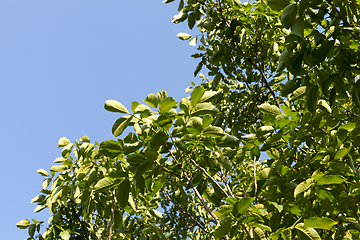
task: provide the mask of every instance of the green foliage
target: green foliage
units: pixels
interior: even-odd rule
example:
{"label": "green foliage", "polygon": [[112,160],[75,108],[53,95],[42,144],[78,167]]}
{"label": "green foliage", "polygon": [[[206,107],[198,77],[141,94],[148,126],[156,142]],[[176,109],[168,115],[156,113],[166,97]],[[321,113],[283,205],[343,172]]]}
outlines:
{"label": "green foliage", "polygon": [[[237,1],[179,0],[178,14],[173,17],[173,23],[187,22],[190,29],[196,26],[201,31],[197,37],[183,32],[177,35],[182,40],[189,40],[190,46],[197,46],[197,52],[192,57],[201,60],[193,72],[204,80],[201,84],[190,87],[191,94],[180,101],[168,96],[166,91],[150,94],[144,100],[145,104],[133,101],[130,113],[125,106],[114,100],[105,101],[105,109],[122,115],[113,123],[112,132],[115,137],[121,136],[128,128],[131,132],[115,141],[111,140],[93,144],[86,136],[72,143],[65,136],[58,141],[62,157],[56,159],[49,172],[39,168],[38,173],[45,177],[40,194],[31,200],[38,205],[35,212],[48,208],[52,215],[44,231],[40,231],[43,222],[23,220],[16,225],[22,229],[28,229],[30,239],[224,239],[359,239],[360,224],[359,219],[360,183],[359,171],[360,119],[359,50],[360,42],[359,1],[319,0],[276,0],[243,2]],[[199,74],[202,68],[208,69],[208,77]]]}

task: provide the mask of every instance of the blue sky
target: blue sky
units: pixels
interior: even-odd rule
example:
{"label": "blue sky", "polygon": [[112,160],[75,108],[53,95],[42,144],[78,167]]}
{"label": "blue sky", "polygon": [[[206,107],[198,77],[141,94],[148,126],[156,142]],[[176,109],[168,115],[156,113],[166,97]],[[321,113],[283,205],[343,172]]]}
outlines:
{"label": "blue sky", "polygon": [[16,229],[15,223],[25,218],[43,220],[47,221],[49,216],[47,208],[40,214],[32,213],[36,206],[29,201],[39,193],[43,178],[35,171],[40,168],[48,170],[53,164],[53,160],[60,156],[60,149],[56,148],[58,139],[66,135],[72,142],[87,134],[92,142],[113,139],[111,132],[112,125],[119,115],[105,111],[103,107],[105,100],[116,99],[129,108],[132,101],[141,101],[149,94],[161,90],[165,90],[178,101],[187,96],[184,91],[191,81],[200,82],[200,78],[194,78],[193,73],[198,61],[189,57],[197,50],[176,37],[179,32],[189,32],[185,23],[176,25],[171,22],[173,15],[177,14],[177,3],[165,4],[160,0],[152,1],[147,0],[129,1],[110,0],[104,1],[85,0],[37,1],[14,0],[0,2],[0,108],[1,112],[0,125],[0,142],[2,173],[0,177],[1,196],[0,201],[1,212],[0,225],[2,239],[25,239],[28,231]]}

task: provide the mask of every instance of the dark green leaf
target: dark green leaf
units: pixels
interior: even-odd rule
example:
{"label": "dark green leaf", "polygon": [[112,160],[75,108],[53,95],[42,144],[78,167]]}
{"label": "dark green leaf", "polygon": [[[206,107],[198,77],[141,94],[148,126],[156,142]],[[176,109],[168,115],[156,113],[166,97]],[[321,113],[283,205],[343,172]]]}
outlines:
{"label": "dark green leaf", "polygon": [[117,189],[117,193],[116,198],[119,204],[120,208],[124,209],[127,206],[129,197],[130,189],[130,183],[129,179],[124,179],[119,185]]}
{"label": "dark green leaf", "polygon": [[117,119],[112,128],[112,133],[114,137],[116,137],[120,135],[129,125],[133,117],[134,116],[124,116],[118,119]]}
{"label": "dark green leaf", "polygon": [[230,232],[232,221],[232,219],[227,217],[220,221],[215,230],[215,239],[222,239],[222,237],[226,235]]}
{"label": "dark green leaf", "polygon": [[267,5],[268,3],[269,7],[276,11],[280,11],[281,10],[287,6],[288,6],[291,1],[289,0],[267,0]]}
{"label": "dark green leaf", "polygon": [[317,108],[318,98],[319,90],[318,85],[314,85],[307,89],[306,96],[306,100],[305,105],[306,107],[309,111],[310,112],[314,114]]}
{"label": "dark green leaf", "polygon": [[294,22],[295,21],[298,8],[298,5],[295,3],[291,3],[285,8],[281,17],[281,21],[282,25],[286,28],[290,28]]}

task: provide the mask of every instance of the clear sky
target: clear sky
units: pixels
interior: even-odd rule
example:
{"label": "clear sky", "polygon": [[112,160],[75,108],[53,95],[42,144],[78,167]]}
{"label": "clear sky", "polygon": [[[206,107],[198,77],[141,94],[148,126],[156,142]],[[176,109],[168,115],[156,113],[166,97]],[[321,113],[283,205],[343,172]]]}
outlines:
{"label": "clear sky", "polygon": [[171,22],[173,15],[177,14],[177,3],[165,4],[158,0],[154,1],[144,0],[132,1],[110,0],[71,0],[52,1],[38,0],[6,0],[0,2],[0,137],[1,164],[0,185],[1,189],[0,206],[1,210],[0,227],[2,239],[25,239],[28,231],[15,228],[16,223],[25,218],[29,219],[47,220],[49,216],[47,208],[39,214],[32,213],[36,205],[29,203],[31,199],[39,194],[43,178],[35,171],[40,168],[47,170],[53,165],[53,160],[61,156],[60,149],[56,148],[58,139],[65,136],[73,142],[86,134],[92,142],[113,139],[111,132],[112,123],[121,115],[105,111],[103,107],[105,100],[116,99],[129,108],[132,101],[141,101],[149,94],[161,90],[165,90],[178,101],[187,96],[184,91],[191,81],[200,82],[200,78],[193,78],[193,72],[198,62],[189,56],[197,51],[185,42],[178,39],[176,35],[180,32],[190,32],[184,23],[176,25]]}

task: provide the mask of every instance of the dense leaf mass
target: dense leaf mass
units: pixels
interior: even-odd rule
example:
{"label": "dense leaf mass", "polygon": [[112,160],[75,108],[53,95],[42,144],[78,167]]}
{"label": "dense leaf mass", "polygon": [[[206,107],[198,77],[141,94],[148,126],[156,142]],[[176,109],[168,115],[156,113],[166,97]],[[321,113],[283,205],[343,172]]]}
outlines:
{"label": "dense leaf mass", "polygon": [[[193,74],[202,78],[202,84],[189,86],[190,96],[177,101],[164,91],[147,95],[143,104],[132,102],[131,112],[116,100],[108,100],[104,109],[121,115],[112,127],[113,136],[122,138],[92,144],[86,136],[72,143],[66,138],[60,138],[59,145],[63,149],[49,173],[41,168],[37,172],[45,177],[40,193],[31,201],[38,204],[36,212],[48,208],[52,216],[42,230],[43,222],[23,220],[16,225],[22,229],[29,229],[29,239],[269,239],[360,239],[360,178],[359,174],[360,116],[360,63],[360,0],[276,0],[241,2],[237,0],[179,0],[178,14],[173,17],[173,23],[187,22],[189,28],[198,28],[200,35],[192,36],[187,33],[179,33],[178,37],[198,49],[192,57],[200,60]],[[121,135],[128,129],[134,129],[126,136]],[[207,77],[199,72],[206,67]],[[175,0],[166,0],[166,4]]]}

